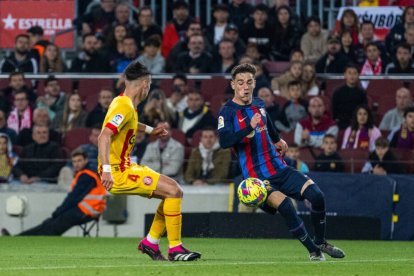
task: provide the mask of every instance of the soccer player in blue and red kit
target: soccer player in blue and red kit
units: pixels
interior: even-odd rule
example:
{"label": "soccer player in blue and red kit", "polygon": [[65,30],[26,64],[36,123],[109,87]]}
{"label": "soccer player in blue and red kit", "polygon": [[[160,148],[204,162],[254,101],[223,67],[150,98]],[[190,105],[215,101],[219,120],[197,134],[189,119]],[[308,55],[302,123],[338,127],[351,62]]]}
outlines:
{"label": "soccer player in blue and red kit", "polygon": [[[261,207],[264,211],[273,214],[277,211],[283,216],[291,233],[308,249],[310,261],[325,261],[323,252],[334,258],[342,258],[346,256],[342,250],[328,243],[325,238],[325,204],[324,195],[319,188],[310,178],[290,167],[283,161],[282,156],[288,148],[286,142],[280,138],[268,115],[266,114],[264,102],[257,98],[251,98],[255,87],[255,77],[256,71],[255,66],[248,64],[243,64],[235,67],[232,71],[231,87],[234,91],[234,97],[222,107],[218,120],[218,129],[221,147],[226,148],[233,147],[238,155],[242,173],[244,178],[254,177],[264,181],[268,189],[268,197]],[[299,217],[289,197],[299,200],[307,199],[312,205],[311,220],[314,227],[315,236],[313,240],[308,234],[303,222]]]}

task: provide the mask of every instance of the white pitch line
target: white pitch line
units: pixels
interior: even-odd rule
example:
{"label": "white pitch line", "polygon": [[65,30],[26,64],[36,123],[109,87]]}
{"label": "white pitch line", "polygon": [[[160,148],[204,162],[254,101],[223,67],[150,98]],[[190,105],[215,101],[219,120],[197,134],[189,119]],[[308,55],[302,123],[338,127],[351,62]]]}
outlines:
{"label": "white pitch line", "polygon": [[295,264],[303,264],[307,265],[322,264],[338,264],[342,263],[346,264],[359,263],[382,263],[413,262],[412,265],[414,265],[414,259],[389,259],[387,260],[348,260],[350,261],[342,260],[332,260],[324,262],[298,261],[284,261],[276,262],[278,261],[260,262],[230,262],[226,263],[214,262],[205,262],[201,261],[193,262],[177,262],[167,263],[157,262],[157,264],[147,264],[125,265],[89,265],[81,266],[83,265],[73,266],[57,266],[35,267],[20,267],[0,268],[0,271],[6,271],[29,270],[43,270],[66,269],[81,269],[96,268],[100,269],[109,268],[137,267],[151,267],[164,268],[175,267],[182,266],[180,267],[197,266],[218,266],[222,265],[226,266],[255,265],[272,265]]}

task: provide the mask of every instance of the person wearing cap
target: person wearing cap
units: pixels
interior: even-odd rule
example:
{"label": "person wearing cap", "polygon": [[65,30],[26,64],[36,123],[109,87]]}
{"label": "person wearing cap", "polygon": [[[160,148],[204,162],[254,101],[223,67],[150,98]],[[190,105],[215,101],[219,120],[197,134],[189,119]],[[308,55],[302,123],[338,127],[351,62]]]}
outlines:
{"label": "person wearing cap", "polygon": [[229,21],[234,23],[240,31],[251,15],[253,8],[251,4],[247,3],[249,1],[243,0],[232,0],[229,4]]}
{"label": "person wearing cap", "polygon": [[334,36],[329,36],[327,43],[327,50],[326,54],[321,57],[316,63],[315,68],[317,73],[330,73],[343,74],[346,66],[350,61],[341,51],[341,45],[338,37]]}
{"label": "person wearing cap", "polygon": [[229,40],[233,42],[235,47],[235,53],[237,58],[240,58],[246,51],[246,45],[240,37],[239,32],[237,25],[230,23],[231,24],[227,24],[223,35],[223,39],[225,39]]}
{"label": "person wearing cap", "polygon": [[50,41],[42,39],[42,37],[44,32],[42,27],[36,25],[31,27],[26,31],[29,36],[30,45],[32,48],[29,54],[32,57],[36,59],[39,64],[41,58],[42,58],[46,48]]}
{"label": "person wearing cap", "polygon": [[173,19],[169,24],[168,22],[165,28],[162,44],[162,55],[166,58],[168,57],[169,53],[176,43],[180,41],[185,39],[185,34],[192,19],[189,15],[189,6],[187,2],[183,0],[178,0],[173,3]]}
{"label": "person wearing cap", "polygon": [[228,7],[227,5],[223,4],[218,4],[214,6],[213,11],[213,15],[214,21],[206,28],[205,33],[206,38],[208,43],[211,45],[217,45],[221,41],[223,37],[224,31],[228,23],[229,14]]}

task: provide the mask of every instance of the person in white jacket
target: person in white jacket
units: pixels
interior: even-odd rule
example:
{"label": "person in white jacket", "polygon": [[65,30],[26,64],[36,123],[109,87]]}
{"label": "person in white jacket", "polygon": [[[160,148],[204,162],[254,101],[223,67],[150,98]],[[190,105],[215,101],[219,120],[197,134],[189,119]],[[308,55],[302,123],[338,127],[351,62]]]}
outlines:
{"label": "person in white jacket", "polygon": [[153,142],[149,143],[141,160],[141,164],[147,166],[160,173],[168,176],[176,180],[176,181],[180,181],[182,177],[182,169],[184,161],[184,146],[179,142],[171,137],[171,127],[168,122],[158,122],[157,127],[161,126],[168,131],[168,135],[162,137]]}

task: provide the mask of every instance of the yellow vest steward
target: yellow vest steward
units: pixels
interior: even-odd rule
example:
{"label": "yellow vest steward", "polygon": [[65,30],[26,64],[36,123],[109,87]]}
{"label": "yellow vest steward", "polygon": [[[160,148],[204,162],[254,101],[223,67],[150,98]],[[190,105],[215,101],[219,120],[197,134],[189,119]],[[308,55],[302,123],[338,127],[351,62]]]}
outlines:
{"label": "yellow vest steward", "polygon": [[101,182],[101,181],[97,174],[92,171],[87,169],[83,169],[76,173],[75,177],[71,184],[71,192],[76,185],[80,175],[85,173],[95,179],[96,185],[82,200],[82,201],[77,204],[79,208],[83,213],[92,217],[97,217],[102,214],[106,207],[106,203],[105,196],[107,193]]}

